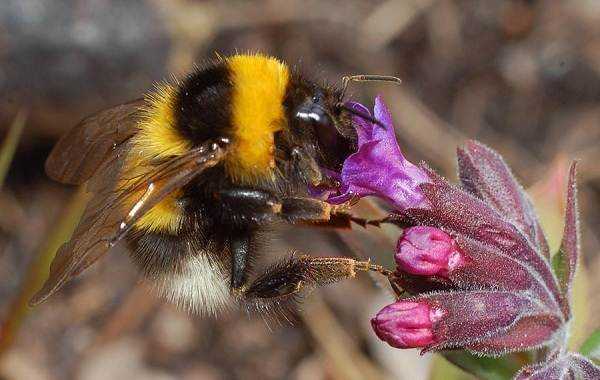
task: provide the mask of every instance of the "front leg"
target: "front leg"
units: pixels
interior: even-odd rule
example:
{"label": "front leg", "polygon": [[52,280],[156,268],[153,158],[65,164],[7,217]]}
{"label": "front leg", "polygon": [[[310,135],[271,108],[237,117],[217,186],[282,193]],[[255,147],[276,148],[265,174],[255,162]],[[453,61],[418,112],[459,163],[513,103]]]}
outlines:
{"label": "front leg", "polygon": [[280,199],[271,193],[263,190],[244,188],[230,188],[220,190],[214,194],[215,201],[220,203],[219,207],[221,218],[225,224],[245,226],[250,225],[258,225],[281,219],[294,224],[299,223],[317,226],[322,226],[338,228],[349,228],[352,221],[364,227],[369,224],[367,220],[355,217],[345,211],[345,206],[335,206],[318,199],[307,197],[287,197]]}
{"label": "front leg", "polygon": [[[363,220],[344,213],[338,212],[337,208],[317,199],[297,197],[285,198],[281,201],[269,192],[253,189],[235,188],[221,190],[215,194],[216,200],[221,202],[222,218],[226,225],[232,226],[230,243],[231,265],[231,287],[235,290],[241,290],[246,283],[248,274],[248,259],[252,244],[251,240],[257,227],[276,218],[282,218],[293,223],[306,223],[314,225],[324,225],[340,228],[349,228],[351,220],[364,226]],[[314,269],[323,268],[328,264],[332,268],[325,277],[330,278],[336,278],[335,271],[342,274],[344,266],[355,260],[343,258],[337,260],[312,258],[309,261],[308,256],[295,261],[294,267],[298,270],[297,274],[305,277],[309,274],[313,275],[320,273]],[[269,281],[274,281],[278,278],[282,278],[286,284],[281,284],[275,288],[295,287],[299,282],[284,276],[272,275]],[[259,278],[250,294],[263,285]],[[308,271],[302,271],[303,265],[308,263]],[[306,279],[301,282],[306,283]]]}
{"label": "front leg", "polygon": [[282,199],[281,216],[290,223],[337,228],[351,228],[351,221],[364,227],[369,223],[366,219],[358,218],[347,212],[345,206],[336,206],[315,198],[301,197],[290,197]]}
{"label": "front leg", "polygon": [[280,213],[282,206],[280,201],[276,196],[271,193],[266,191],[248,188],[229,188],[222,189],[214,193],[214,198],[215,204],[211,206],[220,214],[220,218],[223,224],[243,228],[250,226],[255,226],[270,222]]}

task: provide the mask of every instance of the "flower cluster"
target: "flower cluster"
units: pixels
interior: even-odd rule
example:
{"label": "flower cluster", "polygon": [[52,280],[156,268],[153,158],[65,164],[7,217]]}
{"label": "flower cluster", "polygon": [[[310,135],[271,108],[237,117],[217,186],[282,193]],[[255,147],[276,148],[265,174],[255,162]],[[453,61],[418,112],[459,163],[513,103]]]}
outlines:
{"label": "flower cluster", "polygon": [[[548,347],[547,362],[522,370],[519,378],[543,378],[544,374],[565,369],[586,375],[581,378],[600,378],[600,369],[583,357],[568,353],[564,349],[571,312],[569,297],[578,255],[578,234],[575,186],[575,164],[570,171],[564,238],[559,255],[560,266],[553,271],[547,242],[531,203],[500,155],[482,144],[472,141],[458,151],[460,185],[453,185],[423,164],[416,166],[406,159],[398,146],[390,114],[380,97],[375,99],[374,116],[382,125],[374,124],[357,117],[355,121],[359,138],[357,151],[346,160],[338,179],[342,185],[329,196],[329,203],[339,203],[366,196],[376,196],[389,202],[394,211],[388,219],[405,228],[395,251],[396,271],[391,280],[411,294],[408,298],[400,298],[380,311],[371,321],[373,329],[379,338],[396,348],[422,348],[423,352],[432,350],[465,349],[477,354],[496,356],[511,352]],[[362,113],[371,114],[364,106],[354,103],[352,107],[359,108]]]}

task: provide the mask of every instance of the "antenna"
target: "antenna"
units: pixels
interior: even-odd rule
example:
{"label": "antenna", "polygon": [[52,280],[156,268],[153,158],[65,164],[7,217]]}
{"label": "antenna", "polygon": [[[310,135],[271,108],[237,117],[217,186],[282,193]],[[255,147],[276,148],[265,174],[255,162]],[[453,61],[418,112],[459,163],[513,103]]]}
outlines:
{"label": "antenna", "polygon": [[346,91],[348,87],[351,82],[389,82],[399,84],[403,83],[401,79],[393,76],[381,75],[377,75],[361,74],[359,75],[351,75],[342,77],[342,92],[341,99],[343,99],[345,95]]}

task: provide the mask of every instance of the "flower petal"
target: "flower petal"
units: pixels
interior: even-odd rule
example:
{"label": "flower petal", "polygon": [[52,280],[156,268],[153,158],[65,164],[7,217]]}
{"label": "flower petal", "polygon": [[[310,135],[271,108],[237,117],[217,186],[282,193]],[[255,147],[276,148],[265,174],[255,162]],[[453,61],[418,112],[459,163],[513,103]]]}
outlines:
{"label": "flower petal", "polygon": [[[367,142],[371,140],[372,132],[374,127],[372,123],[360,117],[353,117],[353,123],[355,124],[355,128],[357,132],[358,140],[358,146],[360,146]],[[349,102],[345,104],[358,112],[366,115],[371,116],[371,113],[368,108],[361,104],[356,102]]]}
{"label": "flower petal", "polygon": [[[331,203],[336,204],[345,202],[351,199],[374,195],[378,196],[390,202],[393,207],[400,210],[410,207],[426,207],[426,203],[418,187],[419,185],[428,181],[426,173],[418,167],[408,161],[403,155],[398,145],[390,114],[381,98],[377,97],[375,101],[375,115],[382,125],[371,123],[357,116],[353,118],[359,138],[357,152],[349,156],[344,162],[341,174],[341,186],[338,193],[327,200]],[[365,112],[359,104],[353,103],[355,109]]]}
{"label": "flower petal", "polygon": [[399,270],[415,275],[428,276],[439,276],[447,278],[449,273],[460,268],[467,264],[468,259],[464,253],[459,250],[457,245],[453,239],[447,234],[438,228],[425,226],[416,226],[404,230],[402,237],[398,241],[395,258]]}

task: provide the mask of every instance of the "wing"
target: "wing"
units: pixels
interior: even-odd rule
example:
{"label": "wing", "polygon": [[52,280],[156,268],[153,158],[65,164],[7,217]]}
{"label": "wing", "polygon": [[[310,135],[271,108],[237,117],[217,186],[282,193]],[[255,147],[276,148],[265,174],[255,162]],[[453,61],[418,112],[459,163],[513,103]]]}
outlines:
{"label": "wing", "polygon": [[145,101],[141,98],[133,101],[104,110],[84,119],[61,138],[54,147],[47,160],[45,166],[46,172],[50,178],[62,183],[75,185],[80,184],[88,180],[106,159],[110,156],[111,152],[137,132],[137,124]]}
{"label": "wing", "polygon": [[208,142],[182,156],[178,156],[156,165],[149,164],[141,169],[137,168],[135,177],[127,180],[125,185],[119,185],[124,163],[123,156],[127,154],[128,144],[123,144],[112,152],[112,156],[103,163],[91,180],[88,189],[96,194],[87,207],[82,218],[71,239],[61,247],[51,265],[49,278],[38,293],[31,299],[30,304],[35,305],[42,302],[58,290],[68,281],[92,264],[130,231],[132,227],[144,214],[170,194],[184,186],[204,171],[220,162],[225,154],[227,142]]}

